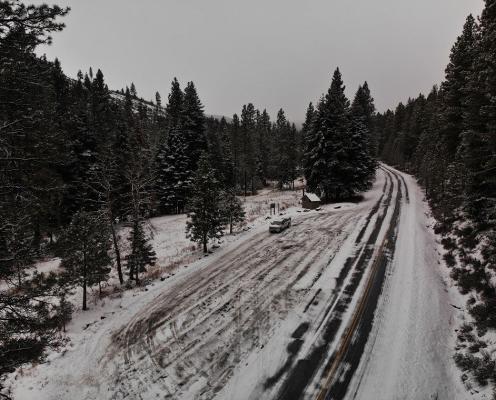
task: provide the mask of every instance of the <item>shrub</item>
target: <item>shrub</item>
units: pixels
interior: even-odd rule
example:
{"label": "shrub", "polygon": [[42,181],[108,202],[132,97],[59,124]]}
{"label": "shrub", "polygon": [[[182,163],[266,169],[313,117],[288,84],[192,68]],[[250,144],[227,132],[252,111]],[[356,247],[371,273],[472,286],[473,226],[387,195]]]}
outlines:
{"label": "shrub", "polygon": [[496,329],[496,299],[488,299],[477,304],[470,308],[469,312],[472,317],[476,320],[477,325],[483,327]]}
{"label": "shrub", "polygon": [[489,380],[494,379],[494,373],[496,366],[496,361],[492,360],[489,354],[485,350],[482,354],[482,358],[477,358],[478,361],[474,373],[474,375],[480,385],[487,385]]}
{"label": "shrub", "polygon": [[456,264],[456,259],[452,251],[449,252],[443,255],[443,258],[447,266],[451,268],[455,266]]}
{"label": "shrub", "polygon": [[450,237],[446,237],[441,240],[441,244],[443,245],[444,249],[448,250],[448,251],[456,249],[457,246],[456,241],[456,240]]}

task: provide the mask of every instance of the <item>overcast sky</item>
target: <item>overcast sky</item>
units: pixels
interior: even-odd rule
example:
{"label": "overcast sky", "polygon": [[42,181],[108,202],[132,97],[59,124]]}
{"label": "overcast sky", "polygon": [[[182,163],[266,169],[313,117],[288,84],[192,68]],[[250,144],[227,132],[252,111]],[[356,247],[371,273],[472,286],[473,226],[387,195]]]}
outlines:
{"label": "overcast sky", "polygon": [[101,68],[110,88],[119,89],[134,82],[141,96],[150,100],[158,90],[165,102],[172,78],[176,76],[183,85],[190,80],[195,82],[207,113],[231,115],[241,109],[242,104],[252,102],[260,109],[266,108],[273,116],[281,106],[292,120],[302,121],[308,102],[317,100],[328,87],[334,68],[340,67],[350,98],[358,85],[367,79],[379,110],[384,110],[407,98],[429,90],[432,85],[441,82],[451,46],[460,33],[467,14],[479,15],[483,6],[483,0],[243,0],[59,0],[56,4],[72,7],[72,12],[65,19],[67,26],[63,32],[55,34],[53,46],[39,50],[51,59],[58,56],[67,75],[75,76],[79,69]]}

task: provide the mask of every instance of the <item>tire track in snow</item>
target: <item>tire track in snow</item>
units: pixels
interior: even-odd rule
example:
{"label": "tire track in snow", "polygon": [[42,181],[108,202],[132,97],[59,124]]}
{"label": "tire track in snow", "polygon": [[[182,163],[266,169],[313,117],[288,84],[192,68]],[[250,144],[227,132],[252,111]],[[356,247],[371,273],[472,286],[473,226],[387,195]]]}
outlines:
{"label": "tire track in snow", "polygon": [[389,226],[373,264],[371,273],[364,293],[361,298],[353,316],[351,323],[348,327],[337,351],[333,357],[326,374],[326,380],[323,388],[317,397],[318,400],[328,399],[339,400],[343,399],[347,393],[348,387],[360,362],[371,331],[376,309],[382,292],[387,270],[395,250],[400,213],[403,194],[400,177],[395,171],[387,170],[395,176],[397,183],[397,194]]}
{"label": "tire track in snow", "polygon": [[[365,357],[359,366],[360,370],[359,374],[355,376],[356,382],[356,386],[355,384],[352,398],[355,399],[360,389],[368,363],[369,364],[372,352],[377,339],[378,331],[384,317],[385,305],[390,302],[390,293],[391,281],[390,277],[393,273],[393,264],[392,259],[389,259],[388,265],[386,267],[386,276],[383,285],[381,297],[379,300],[379,304],[377,305],[373,323],[369,337],[369,343],[366,344],[368,349],[364,355]],[[381,166],[383,169],[395,174],[396,179],[401,178],[404,188],[405,200],[407,204],[410,203],[408,187],[402,174],[382,164]],[[395,249],[391,249],[390,257],[393,257]]]}
{"label": "tire track in snow", "polygon": [[391,168],[391,167],[384,165],[386,164],[381,164],[380,167],[381,168],[390,172],[391,173],[395,174],[396,177],[401,179],[403,184],[405,197],[407,203],[411,202],[410,201],[408,187],[406,183],[406,181],[402,173],[399,173]]}
{"label": "tire track in snow", "polygon": [[[148,379],[163,388],[169,398],[181,397],[182,389],[204,380],[203,389],[199,391],[201,398],[212,398],[220,387],[229,379],[232,370],[241,357],[233,358],[238,346],[245,353],[260,344],[261,331],[267,334],[277,319],[295,304],[299,304],[307,294],[308,290],[294,291],[294,287],[301,277],[308,272],[308,267],[318,259],[322,250],[339,246],[345,237],[344,228],[357,220],[356,210],[336,213],[323,214],[307,218],[300,227],[295,224],[293,229],[280,236],[262,235],[254,241],[249,261],[240,264],[240,247],[245,251],[248,246],[239,246],[234,255],[214,266],[203,270],[189,282],[157,297],[145,315],[137,315],[128,326],[114,335],[120,346],[124,346],[126,366],[119,370],[119,375],[131,375],[133,369],[153,368]],[[309,232],[318,222],[322,230],[332,234],[314,236],[309,242]],[[135,390],[129,385],[120,388],[122,393],[134,393],[138,395],[143,385]],[[281,238],[294,243],[293,248],[283,249],[277,243]],[[179,377],[172,377],[171,369],[177,367],[185,373]],[[258,339],[244,337],[246,332],[257,332]],[[181,321],[174,324],[174,333],[167,332],[172,321]],[[229,299],[240,299],[239,304],[233,304]],[[234,318],[235,313],[241,314],[243,318]],[[206,376],[202,376],[201,371],[209,371]],[[217,327],[212,335],[211,326]],[[207,341],[197,338],[210,337]]]}
{"label": "tire track in snow", "polygon": [[[256,320],[257,322],[258,318],[257,314],[252,316],[251,320],[248,315],[247,321],[247,325],[241,327],[241,332],[245,332],[249,331],[250,321]],[[269,293],[274,292],[273,287],[268,287],[264,288],[262,287],[260,293]],[[225,319],[227,328],[232,325],[232,317],[227,317],[229,318]],[[278,271],[277,275],[287,276],[289,271],[285,270],[285,271]],[[259,305],[255,304],[247,308],[251,308],[256,309],[260,307]],[[228,352],[232,352],[234,349],[228,347]],[[294,262],[290,263],[287,263],[286,266],[290,267]],[[288,299],[288,294],[282,296],[282,297]],[[210,366],[210,367],[206,369],[212,370],[216,370]],[[297,266],[301,261],[300,260],[296,261]],[[197,334],[194,334],[193,337],[197,337]],[[278,294],[275,294],[275,298],[277,298]],[[241,297],[241,295],[237,295],[236,297]],[[274,266],[271,267],[274,268]],[[266,273],[263,274],[266,275]],[[225,330],[225,328],[222,329]],[[216,333],[219,334],[219,332]],[[301,257],[304,258],[306,257]]]}

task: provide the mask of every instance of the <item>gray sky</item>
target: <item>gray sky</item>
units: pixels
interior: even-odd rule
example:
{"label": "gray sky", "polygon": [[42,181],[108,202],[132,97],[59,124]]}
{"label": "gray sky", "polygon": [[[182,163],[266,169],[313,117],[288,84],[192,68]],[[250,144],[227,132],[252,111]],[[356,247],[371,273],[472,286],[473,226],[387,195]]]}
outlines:
{"label": "gray sky", "polygon": [[73,9],[65,21],[68,27],[61,33],[55,34],[53,46],[39,49],[51,59],[58,56],[66,73],[74,77],[78,69],[101,68],[110,88],[117,89],[134,82],[141,96],[150,100],[158,89],[165,103],[172,78],[176,75],[183,87],[188,80],[194,80],[207,113],[230,115],[240,110],[243,103],[253,102],[260,109],[267,108],[273,117],[281,106],[292,120],[302,121],[308,102],[317,100],[328,87],[334,68],[340,67],[350,98],[358,85],[367,79],[379,111],[394,106],[400,101],[429,90],[432,85],[441,81],[452,44],[460,33],[466,16],[470,13],[479,15],[483,6],[483,0],[243,0],[47,0]]}

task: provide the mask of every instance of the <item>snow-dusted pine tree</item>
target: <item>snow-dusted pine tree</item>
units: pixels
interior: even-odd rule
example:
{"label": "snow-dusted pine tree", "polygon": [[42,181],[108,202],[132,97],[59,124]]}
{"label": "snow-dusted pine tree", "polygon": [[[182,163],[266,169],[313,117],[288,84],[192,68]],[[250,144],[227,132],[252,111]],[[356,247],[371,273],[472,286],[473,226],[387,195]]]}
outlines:
{"label": "snow-dusted pine tree", "polygon": [[245,213],[241,202],[235,193],[234,189],[228,189],[223,192],[222,196],[221,205],[222,212],[229,227],[229,233],[232,234],[233,232],[233,226],[242,223],[245,219]]}
{"label": "snow-dusted pine tree", "polygon": [[296,171],[296,133],[287,120],[283,109],[280,109],[278,112],[275,126],[273,132],[275,136],[276,144],[275,150],[276,152],[276,168],[278,176],[278,184],[281,188],[285,185],[290,184],[295,179]]}
{"label": "snow-dusted pine tree", "polygon": [[106,227],[106,223],[100,219],[99,214],[82,211],[75,214],[70,224],[64,232],[60,242],[62,261],[61,265],[65,272],[65,276],[70,283],[81,286],[83,290],[83,310],[87,310],[87,288],[100,282],[107,280],[110,269],[111,259],[109,255],[110,247],[110,235]]}
{"label": "snow-dusted pine tree", "polygon": [[467,209],[475,220],[484,224],[489,221],[496,225],[496,201],[494,195],[496,189],[496,131],[496,0],[486,0],[486,5],[481,15],[476,44],[476,56],[474,62],[474,68],[468,88],[468,93],[465,102],[465,108],[464,121],[465,129],[462,135],[463,156],[469,175],[468,180],[466,201]]}
{"label": "snow-dusted pine tree", "polygon": [[126,256],[127,266],[129,273],[130,279],[139,283],[139,274],[146,271],[146,266],[154,266],[156,262],[156,254],[151,243],[146,236],[141,222],[135,222],[129,236],[128,242],[129,241],[131,249],[130,253]]}
{"label": "snow-dusted pine tree", "polygon": [[375,109],[374,100],[371,95],[369,87],[367,82],[364,82],[364,84],[359,86],[352,103],[350,112],[353,119],[359,120],[364,126],[366,130],[364,133],[364,139],[367,147],[367,151],[374,157],[377,153],[377,139],[372,135],[374,131],[374,123]]}
{"label": "snow-dusted pine tree", "polygon": [[187,154],[187,146],[181,131],[174,129],[169,134],[167,142],[162,144],[157,155],[157,176],[156,189],[160,210],[165,213],[183,213],[191,184],[192,176],[192,171],[189,169],[190,165],[190,159]]}
{"label": "snow-dusted pine tree", "polygon": [[181,89],[177,78],[174,78],[171,85],[171,91],[168,97],[168,103],[165,110],[166,112],[166,126],[168,131],[176,129],[180,127],[182,122],[182,114],[183,106],[184,94]]}
{"label": "snow-dusted pine tree", "polygon": [[199,161],[197,170],[194,176],[192,186],[194,189],[188,204],[189,211],[186,231],[187,235],[192,241],[202,243],[204,253],[208,251],[208,243],[210,239],[219,239],[223,234],[223,228],[225,224],[225,216],[221,209],[222,205],[222,194],[220,184],[216,178],[214,171],[208,160],[207,155],[202,155]]}
{"label": "snow-dusted pine tree", "polygon": [[257,112],[256,124],[257,138],[257,146],[256,150],[257,156],[257,174],[262,184],[266,186],[266,180],[268,175],[269,163],[270,139],[271,130],[271,126],[270,117],[265,108],[261,113]]}
{"label": "snow-dusted pine tree", "polygon": [[188,166],[190,171],[196,170],[196,166],[199,158],[202,152],[206,151],[207,147],[207,143],[205,133],[205,118],[202,104],[199,98],[193,82],[188,82],[184,92],[182,111],[182,121],[181,130],[184,136],[187,149],[186,154],[189,158],[189,162]]}
{"label": "snow-dusted pine tree", "polygon": [[468,85],[472,75],[474,66],[473,62],[476,55],[477,24],[473,16],[469,15],[466,20],[462,33],[458,38],[451,51],[450,57],[450,61],[445,71],[446,77],[441,86],[441,92],[443,96],[442,110],[441,117],[443,121],[442,128],[443,144],[447,147],[446,151],[451,160],[454,158],[461,141],[461,135],[464,125],[463,120],[467,110],[467,105]]}
{"label": "snow-dusted pine tree", "polygon": [[327,93],[319,102],[314,119],[311,133],[307,134],[306,177],[308,190],[316,193],[325,201],[349,197],[355,193],[356,184],[355,177],[355,167],[351,161],[351,153],[352,145],[349,112],[349,102],[344,93],[345,89],[339,69],[335,70],[331,85]]}
{"label": "snow-dusted pine tree", "polygon": [[242,107],[240,123],[239,150],[239,165],[240,167],[238,180],[243,188],[245,194],[251,190],[253,195],[254,190],[253,181],[257,174],[256,171],[257,162],[255,152],[256,145],[254,136],[256,124],[255,119],[256,112],[254,104],[250,103]]}
{"label": "snow-dusted pine tree", "polygon": [[368,188],[374,177],[377,163],[374,157],[377,151],[376,140],[372,136],[373,124],[373,120],[375,113],[375,107],[366,81],[363,86],[359,86],[350,110],[351,126],[350,125],[352,142],[351,145],[351,163],[356,167],[356,181],[357,187],[356,191],[362,191]]}

